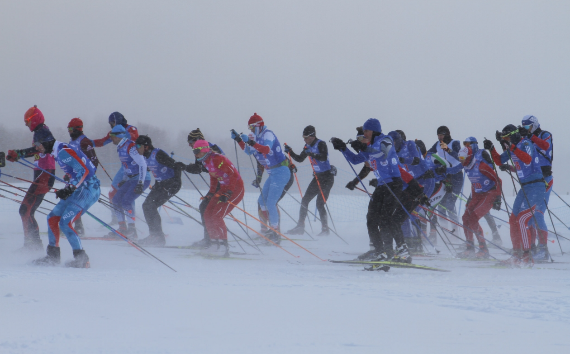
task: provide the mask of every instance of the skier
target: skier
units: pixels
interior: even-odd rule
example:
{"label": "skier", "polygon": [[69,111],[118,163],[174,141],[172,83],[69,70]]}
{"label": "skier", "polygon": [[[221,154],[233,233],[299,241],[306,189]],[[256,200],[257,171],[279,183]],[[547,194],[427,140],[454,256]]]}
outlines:
{"label": "skier", "polygon": [[53,187],[55,181],[55,177],[49,174],[55,174],[55,162],[53,157],[49,154],[39,153],[35,144],[38,140],[39,136],[51,133],[48,127],[44,124],[45,120],[42,112],[35,105],[27,110],[24,116],[24,120],[25,124],[33,134],[33,140],[34,146],[25,149],[17,150],[9,150],[6,159],[12,162],[16,162],[21,157],[27,158],[33,156],[35,159],[34,163],[37,167],[34,170],[34,175],[33,182],[28,189],[19,209],[19,213],[22,221],[24,233],[24,245],[21,251],[34,251],[43,249],[43,244],[40,238],[39,227],[34,215],[44,198],[46,193]]}
{"label": "skier", "polygon": [[252,155],[263,165],[269,176],[264,185],[258,200],[260,206],[263,212],[268,214],[269,226],[273,229],[268,229],[265,234],[266,237],[278,245],[281,240],[280,235],[273,230],[280,231],[279,218],[277,203],[283,192],[284,188],[290,179],[291,173],[289,166],[289,161],[282,152],[279,141],[273,132],[265,126],[262,117],[255,113],[250,118],[248,122],[248,127],[253,134],[252,138],[244,134],[240,136],[235,130],[231,129],[231,136],[247,154]]}
{"label": "skier", "polygon": [[304,234],[305,221],[308,213],[308,205],[312,199],[316,196],[317,200],[316,204],[320,217],[322,225],[322,232],[317,236],[326,236],[330,234],[327,213],[325,206],[327,201],[322,199],[328,199],[331,188],[333,187],[336,168],[330,164],[328,156],[328,151],[326,143],[316,137],[316,131],[314,126],[310,125],[303,129],[303,138],[305,142],[303,150],[299,155],[295,154],[290,146],[284,145],[284,151],[290,154],[293,159],[297,162],[302,162],[308,157],[311,164],[314,170],[313,178],[309,184],[301,202],[301,207],[299,213],[298,225],[286,233],[300,235]]}
{"label": "skier", "polygon": [[456,201],[462,189],[464,181],[462,170],[462,166],[458,159],[458,153],[461,148],[460,142],[451,138],[449,127],[444,126],[440,126],[437,130],[438,141],[427,152],[437,153],[446,163],[446,167],[445,172],[446,176],[445,187],[446,193],[441,203],[444,208],[439,207],[440,213],[447,216],[458,223],[458,219],[455,208]]}
{"label": "skier", "polygon": [[[122,169],[123,173],[121,180],[117,185],[118,189],[114,195],[112,201],[114,208],[114,212],[119,223],[119,227],[118,231],[129,238],[134,239],[138,238],[135,226],[135,211],[134,213],[135,200],[150,186],[150,174],[147,170],[147,165],[143,156],[138,153],[135,143],[127,137],[129,136],[125,128],[121,125],[115,125],[110,134],[113,144],[117,146],[118,155],[123,167]],[[129,219],[128,227],[125,219],[125,213]]]}
{"label": "skier", "polygon": [[[68,145],[76,151],[81,151],[93,164],[97,170],[99,163],[94,147],[93,141],[86,137],[83,132],[83,121],[79,118],[73,118],[68,125],[68,131],[71,138]],[[83,237],[85,233],[84,227],[80,216],[75,220],[74,229],[79,237]],[[67,173],[64,177],[64,181],[69,181],[70,176]]]}
{"label": "skier", "polygon": [[341,151],[347,160],[353,164],[359,164],[368,161],[377,179],[378,184],[373,193],[368,207],[367,220],[367,226],[370,239],[375,248],[359,256],[360,260],[388,260],[388,253],[392,254],[392,238],[396,241],[397,248],[395,257],[406,259],[410,257],[408,249],[405,243],[401,229],[401,222],[394,218],[396,214],[406,214],[401,207],[399,200],[402,194],[403,184],[399,167],[397,155],[390,137],[382,133],[380,122],[374,118],[370,118],[363,124],[363,132],[368,144],[357,140],[351,142],[351,147],[356,150],[356,154],[349,150],[344,142],[338,138],[331,138],[334,149]]}
{"label": "skier", "polygon": [[[548,208],[549,199],[553,184],[552,168],[553,152],[553,142],[551,133],[541,129],[537,118],[532,115],[523,116],[522,125],[519,129],[521,136],[526,137],[532,141],[538,154],[539,164],[545,180],[547,184],[546,191],[544,208]],[[550,257],[547,245],[547,235],[543,234],[538,236],[538,247],[532,257],[536,260],[549,260]],[[531,231],[534,236],[536,232],[536,227],[532,220],[530,224]],[[541,210],[542,216],[547,211]],[[534,246],[534,237],[531,245]]]}
{"label": "skier", "polygon": [[538,233],[540,238],[546,240],[548,233],[543,214],[539,211],[544,209],[546,186],[539,163],[538,154],[532,142],[527,138],[521,136],[517,128],[510,123],[500,132],[496,131],[496,137],[504,151],[500,156],[489,139],[484,141],[484,147],[491,151],[491,156],[497,165],[507,164],[509,162],[513,163],[512,170],[516,171],[521,187],[515,199],[509,221],[511,238],[513,245],[513,256],[503,263],[513,266],[532,266],[534,262],[530,250],[530,240],[526,226],[532,219],[536,221],[539,229]]}
{"label": "skier", "polygon": [[[128,124],[126,119],[121,113],[117,112],[113,112],[109,117],[108,121],[112,130],[116,125],[120,125],[124,127],[126,131],[127,137],[134,142],[138,137],[138,131],[136,127]],[[111,189],[108,194],[109,200],[112,201],[115,194],[116,194],[118,189],[118,185],[122,180],[124,173],[122,164],[120,168],[112,180]],[[98,139],[93,140],[93,144],[97,147],[102,147],[112,142],[111,135],[111,130],[104,138]],[[117,223],[116,214],[112,211],[112,220],[109,224],[113,224]]]}
{"label": "skier", "polygon": [[[490,228],[492,232],[493,244],[502,245],[502,241],[494,218],[488,211],[483,217],[486,221]],[[474,143],[475,151],[479,150],[478,145],[476,138],[472,137],[468,137],[463,143],[464,147],[469,147]],[[501,206],[501,201],[500,196],[492,206],[492,209],[500,210]],[[466,205],[469,204],[471,197],[467,199]],[[494,164],[490,158],[489,160],[492,166]],[[488,153],[482,153],[488,157]]]}
{"label": "skier", "polygon": [[[206,248],[210,246],[211,240],[208,234],[204,218],[204,213],[210,200],[211,199],[202,199],[199,206],[199,209],[204,230],[204,238],[201,240],[196,242],[191,245],[192,248]],[[197,129],[193,130],[188,134],[187,141],[189,145],[192,149],[196,141],[201,140],[205,140],[204,135],[198,127]],[[196,159],[195,164],[188,164],[185,169],[187,173],[196,174],[200,174],[203,172],[208,172],[206,168]],[[215,153],[224,155],[224,152],[215,143],[208,142],[209,146]]]}
{"label": "skier", "polygon": [[[401,166],[415,178],[419,184],[423,186],[423,193],[430,197],[435,186],[434,173],[429,167],[416,145],[414,141],[407,141],[405,133],[401,130],[397,130],[388,134],[393,138],[394,144]],[[404,235],[409,237],[407,244],[410,248],[416,251],[421,251],[421,242],[420,231],[416,229],[415,236],[413,230],[409,227],[417,225],[415,221],[417,218],[414,217],[413,219],[404,221],[402,226]]]}
{"label": "skier", "polygon": [[210,246],[205,250],[205,253],[215,255],[229,257],[229,248],[227,240],[227,230],[224,219],[231,211],[242,199],[244,195],[244,183],[238,171],[226,156],[216,153],[210,148],[208,142],[203,140],[199,140],[194,143],[193,152],[200,163],[204,165],[210,174],[210,189],[205,197],[209,202],[204,213],[205,224],[212,242]]}
{"label": "skier", "polygon": [[[470,137],[464,141],[469,143],[464,146],[460,151],[458,156],[471,183],[471,196],[465,207],[465,211],[462,217],[467,244],[466,250],[457,255],[461,258],[489,258],[489,253],[484,236],[483,230],[479,224],[479,219],[488,213],[494,205],[501,205],[501,198],[502,182],[492,167],[493,161],[486,150],[478,149],[476,138]],[[473,233],[474,231],[479,244],[479,250],[476,254],[474,242]]]}
{"label": "skier", "polygon": [[47,216],[49,246],[47,248],[47,256],[35,260],[33,264],[45,266],[52,266],[60,263],[60,249],[59,244],[60,230],[64,233],[72,248],[74,259],[66,263],[66,267],[85,268],[90,268],[89,258],[83,249],[81,241],[72,227],[72,222],[97,201],[100,195],[100,183],[95,174],[95,167],[91,160],[81,151],[75,150],[65,143],[56,141],[48,130],[44,130],[38,135],[36,143],[38,151],[43,154],[49,154],[53,157],[64,172],[71,178],[64,188],[57,191],[55,196],[61,200]]}
{"label": "skier", "polygon": [[164,246],[166,242],[164,233],[162,229],[161,218],[158,212],[158,208],[163,205],[181,189],[181,175],[182,169],[186,169],[186,165],[180,162],[176,162],[164,151],[153,146],[151,138],[146,135],[139,135],[135,143],[138,154],[144,157],[148,168],[155,178],[155,183],[145,200],[142,207],[146,221],[149,227],[149,236],[139,242],[140,245],[149,246]]}

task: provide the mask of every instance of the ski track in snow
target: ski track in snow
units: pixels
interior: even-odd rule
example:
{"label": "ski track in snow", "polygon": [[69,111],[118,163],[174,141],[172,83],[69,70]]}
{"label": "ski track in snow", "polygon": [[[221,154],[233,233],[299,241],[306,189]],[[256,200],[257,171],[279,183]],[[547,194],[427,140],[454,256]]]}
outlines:
{"label": "ski track in snow", "polygon": [[[263,254],[243,244],[248,255],[232,255],[236,260],[209,260],[196,255],[196,251],[185,249],[147,248],[155,255],[178,271],[174,272],[121,241],[84,240],[83,245],[91,259],[92,269],[78,270],[61,267],[43,268],[30,265],[30,261],[43,255],[45,251],[28,254],[14,252],[21,246],[23,237],[16,205],[12,211],[3,213],[0,234],[0,353],[152,353],[193,352],[210,353],[226,352],[279,353],[319,352],[342,353],[398,352],[568,352],[570,345],[567,335],[570,330],[570,263],[538,264],[531,270],[490,268],[494,261],[477,262],[451,259],[440,238],[441,257],[415,258],[414,263],[452,270],[448,273],[393,268],[388,272],[364,272],[362,266],[335,264],[320,261],[286,240],[281,245],[300,258],[295,258],[274,247],[261,247]],[[333,235],[299,243],[323,259],[347,260],[369,248],[363,215],[359,222],[335,222],[349,246]],[[202,238],[202,228],[183,216],[183,225],[170,224],[162,211],[168,245],[188,245]],[[83,218],[89,236],[102,236],[108,232],[87,216]],[[68,242],[61,238],[62,263],[72,257]],[[104,220],[109,220],[109,212],[98,203],[91,211]],[[570,256],[561,256],[557,245],[549,244],[556,261],[570,262]],[[230,229],[251,243],[245,234],[232,222],[227,222]],[[44,216],[37,215],[41,232],[47,232]],[[138,221],[139,237],[146,236],[147,226]],[[503,242],[510,247],[508,232],[502,227]],[[284,231],[294,226],[291,221],[283,218]],[[242,251],[230,236],[232,251]],[[499,259],[506,258],[505,254],[490,250]],[[570,251],[570,242],[563,241],[562,248]],[[295,217],[299,209],[289,209]],[[42,234],[42,239],[47,245],[47,235]],[[310,239],[306,235],[295,239]]]}

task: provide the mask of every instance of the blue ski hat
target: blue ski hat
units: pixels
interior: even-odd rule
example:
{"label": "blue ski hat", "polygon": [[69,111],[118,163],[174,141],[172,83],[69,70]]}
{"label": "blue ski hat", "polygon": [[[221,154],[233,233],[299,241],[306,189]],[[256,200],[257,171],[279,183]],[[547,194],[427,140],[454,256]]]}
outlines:
{"label": "blue ski hat", "polygon": [[469,137],[465,139],[464,142],[469,142],[472,149],[473,154],[474,154],[479,150],[478,146],[478,142],[476,138],[474,137]]}
{"label": "blue ski hat", "polygon": [[370,118],[364,123],[363,128],[363,130],[369,130],[380,133],[382,132],[381,130],[381,126],[380,121],[374,118]]}
{"label": "blue ski hat", "polygon": [[524,126],[531,126],[526,128],[532,133],[537,129],[541,126],[540,125],[537,118],[535,116],[531,115],[527,115],[523,117],[521,124]]}
{"label": "blue ski hat", "polygon": [[392,138],[396,152],[399,152],[401,148],[403,141],[399,132],[395,131],[392,131],[388,133],[388,137],[389,136]]}
{"label": "blue ski hat", "polygon": [[122,138],[127,138],[128,136],[126,129],[121,125],[116,125],[112,128],[111,133],[111,134],[117,137]]}
{"label": "blue ski hat", "polygon": [[109,117],[109,124],[122,125],[128,124],[125,118],[121,113],[117,112],[113,112]]}

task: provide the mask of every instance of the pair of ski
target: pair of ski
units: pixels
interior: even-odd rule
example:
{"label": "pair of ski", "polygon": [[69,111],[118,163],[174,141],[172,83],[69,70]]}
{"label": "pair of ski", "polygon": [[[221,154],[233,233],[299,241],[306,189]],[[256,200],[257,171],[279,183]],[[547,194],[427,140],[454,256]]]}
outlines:
{"label": "pair of ski", "polygon": [[391,267],[400,268],[410,268],[431,271],[446,272],[450,272],[450,270],[441,269],[422,265],[407,263],[391,261],[373,261],[351,260],[346,260],[342,261],[334,260],[329,260],[329,262],[336,263],[348,264],[368,266],[363,270],[370,271],[389,271]]}

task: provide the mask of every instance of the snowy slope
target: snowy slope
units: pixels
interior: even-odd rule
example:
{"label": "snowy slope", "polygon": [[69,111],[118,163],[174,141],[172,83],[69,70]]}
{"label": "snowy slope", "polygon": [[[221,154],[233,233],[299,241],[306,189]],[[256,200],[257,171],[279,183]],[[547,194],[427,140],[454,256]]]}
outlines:
{"label": "snowy slope", "polygon": [[[570,256],[561,256],[558,244],[549,244],[557,264],[536,264],[532,271],[490,268],[495,263],[453,260],[440,239],[437,247],[441,252],[438,257],[417,257],[415,263],[452,270],[446,273],[394,268],[387,272],[364,272],[361,267],[324,262],[286,241],[281,244],[298,259],[274,247],[261,247],[262,254],[242,243],[247,255],[234,255],[232,260],[206,260],[189,249],[147,248],[150,252],[178,271],[174,272],[121,241],[84,240],[83,245],[91,259],[92,269],[41,268],[30,265],[30,261],[45,253],[27,254],[16,253],[23,239],[16,203],[2,205],[0,240],[0,353],[146,353],[197,352],[204,353],[233,352],[271,353],[312,352],[348,353],[393,352],[568,352],[570,348]],[[314,239],[297,235],[298,243],[323,259],[350,259],[369,248],[363,215],[356,221],[345,220],[342,209],[332,211],[339,232],[349,246],[333,235]],[[168,223],[168,216],[162,211],[168,245],[188,245],[202,238],[202,227],[182,216],[183,225]],[[89,236],[102,236],[107,231],[87,216],[83,218]],[[71,259],[71,250],[66,240],[61,239],[62,261]],[[98,203],[91,212],[109,221],[109,212]],[[184,191],[181,195],[187,202],[198,204],[196,192]],[[246,209],[254,212],[256,195],[246,195]],[[228,227],[251,243],[235,223],[228,222]],[[288,212],[296,217],[299,209],[284,200]],[[501,226],[503,241],[510,246],[507,226]],[[139,236],[146,236],[146,225],[138,221]],[[37,215],[43,233],[47,230],[43,216]],[[243,252],[231,237],[232,251]],[[284,230],[293,227],[292,221],[283,220]],[[506,258],[506,254],[493,250],[497,259]],[[562,241],[562,248],[570,252],[570,242]],[[243,220],[243,214],[235,210],[235,216]],[[315,236],[320,229],[313,221]],[[195,218],[200,215],[187,209]],[[47,245],[46,234],[41,237]]]}

